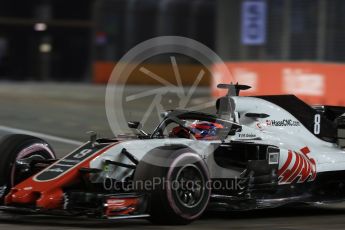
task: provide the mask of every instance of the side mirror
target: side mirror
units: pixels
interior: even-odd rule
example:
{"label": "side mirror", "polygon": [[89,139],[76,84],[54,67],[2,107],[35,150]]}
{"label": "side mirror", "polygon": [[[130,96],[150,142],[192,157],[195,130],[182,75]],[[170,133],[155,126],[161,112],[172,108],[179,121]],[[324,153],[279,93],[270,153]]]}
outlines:
{"label": "side mirror", "polygon": [[160,116],[162,119],[166,118],[169,114],[169,112],[165,111],[167,112],[162,112],[160,115]]}
{"label": "side mirror", "polygon": [[137,129],[140,128],[140,124],[141,126],[140,122],[136,121],[129,121],[128,123],[128,127],[133,129]]}
{"label": "side mirror", "polygon": [[142,126],[141,128],[141,123],[137,121],[130,121],[127,123],[129,128],[134,129],[138,132],[144,135],[144,136],[148,136],[148,132],[147,134],[144,130],[141,130]]}

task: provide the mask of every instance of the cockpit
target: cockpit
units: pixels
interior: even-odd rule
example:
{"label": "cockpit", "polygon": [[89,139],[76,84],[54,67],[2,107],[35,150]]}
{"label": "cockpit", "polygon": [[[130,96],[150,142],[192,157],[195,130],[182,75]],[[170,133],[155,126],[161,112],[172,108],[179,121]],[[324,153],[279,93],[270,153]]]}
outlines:
{"label": "cockpit", "polygon": [[236,132],[241,126],[233,122],[221,119],[214,115],[200,112],[194,112],[179,110],[169,111],[163,120],[154,131],[152,134],[153,139],[155,137],[184,138],[198,140],[223,140],[229,135]]}

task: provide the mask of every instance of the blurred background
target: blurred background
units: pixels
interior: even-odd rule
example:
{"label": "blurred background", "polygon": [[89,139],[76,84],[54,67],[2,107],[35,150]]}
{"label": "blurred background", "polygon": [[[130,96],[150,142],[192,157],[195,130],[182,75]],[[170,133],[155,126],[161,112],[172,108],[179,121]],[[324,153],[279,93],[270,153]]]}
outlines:
{"label": "blurred background", "polygon": [[[202,104],[222,94],[215,86],[219,83],[235,81],[253,87],[243,95],[264,94],[295,94],[311,104],[345,105],[343,90],[345,83],[345,0],[339,0],[84,0],[32,0],[28,1],[16,0],[2,0],[0,10],[0,124],[51,133],[53,127],[60,127],[52,133],[70,138],[79,139],[80,133],[90,129],[99,130],[105,134],[110,134],[105,113],[104,104],[105,86],[113,69],[124,54],[136,45],[150,38],[167,35],[183,36],[197,40],[216,52],[224,61],[233,76],[229,76],[218,67],[220,63],[208,63],[213,71],[206,71],[195,94],[195,104]],[[176,85],[176,81],[170,57],[162,55],[148,59],[144,64],[147,69]],[[184,86],[189,87],[195,82],[196,76],[202,66],[190,57],[177,54],[176,58]],[[129,95],[155,87],[161,83],[136,70],[132,77],[126,80],[127,91]],[[144,102],[134,102],[127,108],[129,117],[136,118],[142,114],[151,98],[144,98]],[[171,101],[168,97],[161,101]]]}
{"label": "blurred background", "polygon": [[[115,64],[126,52],[138,43],[157,36],[170,35],[183,36],[197,40],[214,50],[227,64],[240,83],[252,84],[253,89],[250,93],[270,94],[283,93],[295,93],[311,103],[345,104],[336,92],[344,82],[343,78],[345,54],[345,2],[341,0],[186,0],[78,0],[71,1],[63,0],[33,0],[29,1],[13,0],[3,0],[0,9],[0,79],[15,81],[38,81],[106,83]],[[153,69],[168,69],[164,65],[166,59],[157,57],[149,62],[153,64]],[[181,57],[179,64],[191,64],[193,60]],[[146,84],[141,76],[137,76],[133,84]],[[218,81],[224,81],[229,78],[216,71]],[[212,86],[213,77],[201,83],[205,86]],[[212,89],[213,95],[218,95],[217,89]],[[188,70],[184,77],[188,81]]]}
{"label": "blurred background", "polygon": [[[216,85],[220,83],[239,82],[253,87],[243,95],[268,94],[295,94],[310,104],[345,105],[345,0],[25,0],[1,0],[0,5],[0,137],[10,133],[23,133],[40,137],[48,141],[56,151],[58,156],[62,157],[88,139],[87,131],[94,130],[102,137],[111,137],[115,135],[110,129],[105,110],[105,87],[113,69],[125,53],[141,42],[154,37],[168,35],[182,36],[194,39],[209,47],[221,57],[232,74],[228,75],[218,66],[222,63],[209,63],[210,71],[206,71],[191,99],[190,108],[210,102],[214,106],[214,98],[224,93],[217,90]],[[211,216],[180,229],[240,228],[265,229],[269,227],[275,229],[343,229],[345,219],[342,205],[340,211],[324,210],[277,210]],[[48,219],[43,223],[41,217],[36,219],[30,217],[11,220],[2,217],[0,229],[60,229],[65,226],[71,229],[82,229],[90,225],[66,224],[66,219]],[[169,54],[153,57],[143,63],[146,68],[172,84],[177,84]],[[126,96],[130,97],[160,87],[158,81],[138,71],[126,80]],[[202,66],[191,57],[175,54],[183,85],[188,89],[192,86]],[[114,106],[125,113],[125,117],[130,120],[141,120],[156,94],[128,103]],[[159,90],[161,108],[170,109],[180,98]],[[127,229],[140,228],[152,229],[151,225],[140,222],[116,225]],[[151,118],[144,130],[150,130],[158,123],[157,119]],[[105,229],[114,228],[113,223]],[[152,114],[159,115],[154,110]]]}

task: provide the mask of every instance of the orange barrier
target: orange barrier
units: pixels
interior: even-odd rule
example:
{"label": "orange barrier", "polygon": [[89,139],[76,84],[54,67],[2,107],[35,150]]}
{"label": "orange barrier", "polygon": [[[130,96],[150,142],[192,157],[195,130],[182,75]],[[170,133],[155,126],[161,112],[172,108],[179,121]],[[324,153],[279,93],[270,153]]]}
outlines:
{"label": "orange barrier", "polygon": [[[183,85],[192,85],[201,69],[205,69],[205,75],[199,85],[204,86],[211,86],[213,96],[216,97],[225,94],[224,90],[217,89],[216,84],[223,83],[237,82],[253,86],[251,90],[242,92],[242,95],[262,95],[285,94],[294,94],[308,103],[313,104],[345,105],[345,64],[320,63],[310,62],[229,62],[225,64],[232,74],[232,77],[225,73],[221,66],[216,64],[212,67],[213,71],[212,76],[206,69],[199,65],[187,64],[178,65]],[[176,79],[171,64],[155,64],[147,63],[141,65],[136,68],[128,79],[123,79],[120,83],[154,85],[161,84],[140,71],[139,68],[143,67],[174,84],[176,84]],[[116,63],[112,62],[96,62],[94,65],[94,70],[93,83],[107,83],[107,82]]]}
{"label": "orange barrier", "polygon": [[[171,64],[170,63],[166,64],[164,63],[160,64],[144,63],[137,66],[127,79],[123,79],[119,78],[119,83],[123,83],[137,85],[157,85],[161,84],[161,83],[139,70],[142,67],[159,76],[163,79],[173,84],[177,84],[177,80]],[[209,86],[211,82],[210,77],[210,72],[204,66],[196,64],[178,64],[178,68],[181,79],[183,85],[192,85],[196,79],[202,68],[205,73],[198,86]],[[107,83],[116,64],[115,62],[95,62],[93,66],[93,82],[98,84],[102,84]]]}
{"label": "orange barrier", "polygon": [[213,96],[218,97],[225,94],[224,90],[215,88],[217,84],[227,82],[238,82],[242,84],[252,85],[252,89],[248,91],[243,91],[241,95],[262,95],[285,94],[294,94],[308,103],[313,104],[345,105],[345,64],[316,63],[310,62],[230,62],[226,63],[233,76],[229,76],[222,72],[217,64],[213,66],[213,75],[211,87]]}
{"label": "orange barrier", "polygon": [[95,62],[93,65],[93,74],[92,78],[93,83],[102,84],[107,83],[110,77],[114,67],[115,67],[116,63],[112,62],[100,61],[99,62]]}

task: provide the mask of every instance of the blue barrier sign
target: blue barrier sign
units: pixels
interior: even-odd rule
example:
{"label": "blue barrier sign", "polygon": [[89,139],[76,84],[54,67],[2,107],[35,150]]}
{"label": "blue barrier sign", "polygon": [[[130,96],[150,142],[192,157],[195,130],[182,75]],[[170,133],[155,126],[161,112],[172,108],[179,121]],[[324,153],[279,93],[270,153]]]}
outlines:
{"label": "blue barrier sign", "polygon": [[242,2],[242,37],[242,44],[247,45],[261,45],[265,44],[266,40],[266,17],[267,5],[265,0],[250,0]]}

